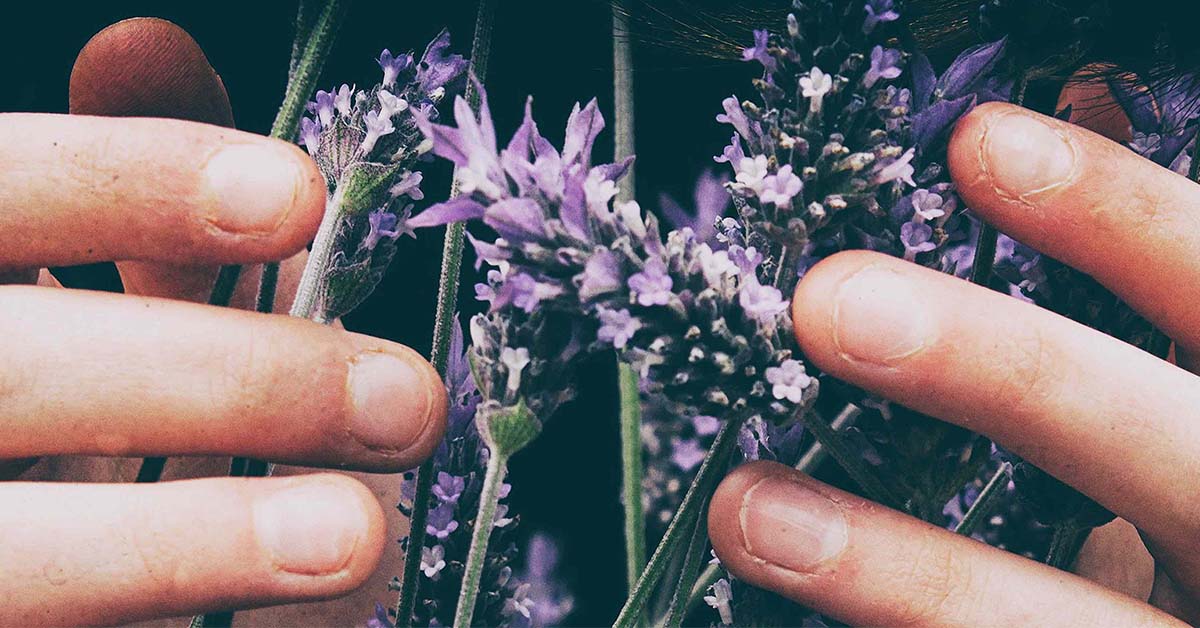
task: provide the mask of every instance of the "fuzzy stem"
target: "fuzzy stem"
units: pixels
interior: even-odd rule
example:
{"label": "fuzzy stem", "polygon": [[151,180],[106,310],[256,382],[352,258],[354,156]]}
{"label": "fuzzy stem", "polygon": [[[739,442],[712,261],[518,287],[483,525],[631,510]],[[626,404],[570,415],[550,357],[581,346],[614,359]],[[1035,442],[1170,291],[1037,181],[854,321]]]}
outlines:
{"label": "fuzzy stem", "polygon": [[[309,96],[313,91],[337,33],[350,5],[350,0],[326,0],[323,9],[308,30],[298,27],[308,20],[305,18],[306,3],[302,0],[297,12],[297,30],[293,45],[293,66],[290,70],[283,101],[272,126],[270,137],[287,141],[294,139]],[[266,263],[263,268],[258,299],[258,310],[269,312],[273,307],[275,286],[278,275],[279,263]],[[228,626],[232,624],[233,611],[195,616],[192,622],[192,626]],[[256,461],[235,459],[230,467],[244,469],[247,474],[266,475],[270,467]],[[295,54],[301,48],[302,37],[307,39],[298,59]],[[229,269],[228,273],[237,273],[241,271]],[[228,272],[223,267],[222,274]]]}
{"label": "fuzzy stem", "polygon": [[744,414],[740,414],[724,422],[673,518],[615,621],[614,628],[636,626],[652,591],[664,574],[671,560],[692,530],[690,526],[707,502],[727,465],[740,429],[746,418]]}
{"label": "fuzzy stem", "polygon": [[622,456],[625,543],[627,586],[632,590],[645,563],[645,521],[642,500],[642,488],[643,468],[641,431],[641,403],[638,376],[631,366],[619,362],[618,371],[620,398],[620,421]]}
{"label": "fuzzy stem", "polygon": [[291,57],[289,64],[289,81],[293,80],[304,53],[305,44],[309,39],[313,26],[312,8],[310,0],[299,0],[294,25],[294,34]]}
{"label": "fuzzy stem", "polygon": [[1005,461],[985,486],[954,530],[956,533],[966,536],[970,536],[984,519],[993,511],[999,497],[1003,496],[1003,490],[1007,485],[1012,465]]}
{"label": "fuzzy stem", "polygon": [[[456,308],[465,233],[465,225],[461,222],[448,225],[445,232],[430,361],[440,375],[445,373]],[[421,550],[424,545],[429,504],[435,471],[431,457],[418,468],[408,537],[399,595],[396,608],[396,625],[400,627],[411,626],[418,591]],[[485,81],[490,52],[496,0],[479,0],[469,66],[469,72],[481,83]],[[473,81],[468,81],[465,96],[472,110],[478,110],[479,98]],[[459,183],[456,175],[450,191],[450,199],[458,195]]]}
{"label": "fuzzy stem", "polygon": [[1065,570],[1071,566],[1088,535],[1091,531],[1091,527],[1080,527],[1071,521],[1060,523],[1055,526],[1049,550],[1045,562],[1049,566]]}
{"label": "fuzzy stem", "polygon": [[805,419],[805,425],[821,445],[828,453],[864,491],[870,499],[885,505],[903,510],[906,500],[885,484],[860,456],[848,447],[839,433],[817,413],[813,412]]}
{"label": "fuzzy stem", "polygon": [[328,274],[335,250],[335,236],[340,217],[340,195],[335,194],[334,198],[327,203],[327,207],[314,240],[289,313],[290,316],[308,319],[321,323],[327,322],[324,310],[318,311],[318,303],[319,291]]}
{"label": "fuzzy stem", "polygon": [[473,617],[481,578],[496,511],[500,497],[500,489],[506,473],[507,458],[493,452],[488,461],[480,496],[479,510],[474,522],[471,544],[464,570],[458,603],[453,624],[455,628],[469,628]]}
{"label": "fuzzy stem", "polygon": [[[645,562],[645,523],[642,500],[642,477],[644,473],[642,457],[641,420],[641,401],[637,375],[629,365],[617,361],[618,370],[624,518],[626,568],[628,590],[632,590]],[[619,162],[635,153],[633,65],[628,16],[625,8],[615,2],[612,7],[612,23],[614,110],[614,158]],[[618,192],[618,200],[624,202],[632,200],[635,196],[635,166],[631,166]]]}
{"label": "fuzzy stem", "polygon": [[707,541],[705,508],[701,510],[693,524],[693,529],[676,584],[671,596],[669,605],[664,618],[659,624],[662,628],[677,628],[681,627],[688,611],[687,604],[691,592],[697,583],[700,572],[700,567],[708,545]]}

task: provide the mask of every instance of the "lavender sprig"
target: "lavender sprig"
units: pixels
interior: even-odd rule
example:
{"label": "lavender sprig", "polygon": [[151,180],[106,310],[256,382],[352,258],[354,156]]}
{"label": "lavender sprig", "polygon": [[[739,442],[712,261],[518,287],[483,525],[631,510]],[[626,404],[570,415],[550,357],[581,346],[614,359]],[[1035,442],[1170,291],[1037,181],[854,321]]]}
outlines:
{"label": "lavender sprig", "polygon": [[466,69],[467,62],[461,56],[448,54],[449,34],[445,30],[430,43],[419,63],[411,54],[393,55],[385,49],[379,58],[384,80],[370,89],[358,90],[345,84],[330,92],[318,91],[308,108],[313,117],[301,120],[300,140],[316,161],[329,187],[328,206],[316,237],[292,309],[292,315],[324,322],[334,320],[357,306],[374,290],[394,252],[396,239],[403,234],[413,235],[405,224],[412,211],[412,201],[422,200],[421,173],[416,170],[417,160],[430,148],[414,123],[414,114],[436,119],[437,105]]}

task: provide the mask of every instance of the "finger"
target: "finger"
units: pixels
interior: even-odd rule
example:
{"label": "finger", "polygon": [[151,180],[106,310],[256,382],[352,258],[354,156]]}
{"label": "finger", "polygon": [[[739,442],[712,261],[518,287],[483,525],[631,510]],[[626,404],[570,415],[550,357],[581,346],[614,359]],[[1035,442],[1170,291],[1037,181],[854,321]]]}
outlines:
{"label": "finger", "polygon": [[750,463],[739,468],[723,481],[712,498],[708,522],[709,533],[717,555],[729,572],[753,585],[776,592],[824,614],[854,625],[883,626],[1004,626],[1051,625],[1062,627],[1182,625],[1159,611],[1083,579],[972,540],[890,510],[818,482],[786,466],[775,463]]}
{"label": "finger", "polygon": [[1155,562],[1145,546],[1138,531],[1128,521],[1119,518],[1092,530],[1078,553],[1072,568],[1073,572],[1106,588],[1143,601],[1148,600],[1154,583]]}
{"label": "finger", "polygon": [[983,218],[1014,238],[1093,276],[1183,345],[1200,348],[1200,267],[1196,254],[1200,249],[1200,186],[1092,132],[1011,105],[990,103],[979,107],[958,124],[949,147],[949,165],[964,201]]}
{"label": "finger", "polygon": [[[234,120],[225,87],[198,44],[188,33],[171,22],[155,18],[131,18],[112,25],[97,33],[83,48],[75,61],[70,80],[70,112],[83,115],[155,117],[197,121],[233,128]],[[216,265],[174,264],[134,261],[117,263],[126,293],[204,302],[210,295],[218,270]],[[233,301],[236,306],[249,307],[253,305],[261,267],[253,266],[245,268]],[[289,286],[283,285],[279,291],[290,295]]]}
{"label": "finger", "polygon": [[342,466],[381,471],[396,471],[412,467],[427,457],[442,437],[447,406],[446,392],[433,368],[413,351],[397,344],[300,320],[153,299],[23,287],[0,287],[0,327],[6,330],[0,379],[0,459],[53,454],[86,454],[128,456],[228,454],[309,465]]}
{"label": "finger", "polygon": [[[1115,73],[1113,67],[1101,64],[1091,64],[1074,73],[1060,92],[1055,111],[1062,111],[1071,106],[1070,122],[1118,142],[1129,142],[1132,138],[1132,131],[1130,119],[1113,94],[1107,78]],[[1132,83],[1135,79],[1132,75],[1116,73],[1118,79]]]}
{"label": "finger", "polygon": [[916,410],[984,434],[1090,496],[1177,551],[1192,548],[1200,527],[1200,486],[1196,472],[1200,454],[1193,409],[1200,406],[1200,378],[1122,342],[1040,308],[934,271],[880,254],[857,251],[832,256],[809,271],[798,286],[793,303],[796,337],[805,355],[822,370]]}
{"label": "finger", "polygon": [[122,119],[34,114],[1,114],[0,119],[0,238],[8,244],[0,250],[0,267],[27,267],[76,264],[102,260],[149,260],[173,263],[217,264],[281,259],[302,249],[317,228],[325,201],[324,181],[311,159],[296,147],[280,141],[195,123],[147,118]]}
{"label": "finger", "polygon": [[358,586],[373,570],[387,541],[382,510],[369,491],[357,482],[340,475],[324,474],[286,478],[190,480],[157,485],[9,483],[0,486],[0,501],[10,506],[0,511],[0,596],[7,600],[0,608],[0,624],[7,626],[109,624],[235,608],[328,598],[344,594]]}

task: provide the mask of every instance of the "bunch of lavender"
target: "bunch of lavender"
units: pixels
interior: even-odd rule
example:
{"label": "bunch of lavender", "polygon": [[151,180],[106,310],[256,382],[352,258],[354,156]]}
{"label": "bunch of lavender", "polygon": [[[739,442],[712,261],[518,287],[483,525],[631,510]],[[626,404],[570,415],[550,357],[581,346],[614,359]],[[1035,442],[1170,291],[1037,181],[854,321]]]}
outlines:
{"label": "bunch of lavender", "polygon": [[661,393],[698,415],[762,414],[785,420],[816,394],[816,383],[792,355],[787,306],[778,288],[759,283],[756,270],[763,258],[739,237],[721,251],[697,241],[692,230],[671,232],[664,242],[654,216],[644,216],[636,202],[611,205],[627,163],[591,166],[591,148],[604,123],[594,102],[571,113],[561,153],[540,135],[527,105],[525,120],[503,152],[498,150],[490,112],[484,97],[478,121],[464,101],[455,102],[457,129],[425,122],[422,127],[434,142],[433,152],[459,165],[463,196],[426,210],[408,223],[415,228],[479,218],[499,236],[490,241],[471,239],[480,258],[497,267],[479,292],[495,312],[561,312],[576,318],[582,313],[598,323],[582,344],[617,349],[624,359],[636,365],[653,393]]}
{"label": "bunch of lavender", "polygon": [[[452,625],[483,485],[488,453],[475,426],[475,415],[480,402],[480,394],[471,375],[461,327],[456,321],[454,325],[445,378],[450,404],[447,433],[434,455],[438,475],[430,499],[425,541],[421,554],[420,598],[415,605],[411,626]],[[491,543],[479,582],[481,590],[475,612],[480,621],[490,626],[506,626],[530,616],[531,604],[527,587],[514,578],[511,563],[518,551],[512,539],[518,518],[508,516],[507,505],[499,503],[490,526]],[[416,476],[410,472],[405,474],[402,486],[402,501],[397,507],[407,516],[412,512]],[[510,486],[504,483],[499,490],[500,500],[507,496]],[[390,588],[399,588],[397,577]],[[405,546],[409,540],[406,536],[400,542]]]}
{"label": "bunch of lavender", "polygon": [[319,91],[308,108],[313,117],[301,119],[300,138],[326,178],[330,198],[298,291],[292,314],[324,322],[338,318],[362,302],[380,281],[395,249],[395,240],[403,233],[413,234],[404,224],[413,211],[411,201],[422,200],[421,173],[416,170],[418,161],[430,148],[415,125],[415,115],[436,119],[438,105],[448,90],[461,82],[467,63],[461,56],[449,54],[450,36],[445,30],[430,43],[419,62],[410,54],[395,56],[385,49],[379,58],[384,80],[370,89],[358,90],[344,84],[331,92]]}
{"label": "bunch of lavender", "polygon": [[[782,35],[757,30],[754,45],[743,53],[746,60],[762,63],[763,77],[755,82],[761,102],[726,99],[719,120],[735,127],[734,139],[717,161],[731,164],[736,178],[730,186],[751,246],[766,253],[763,278],[788,291],[814,263],[840,250],[863,248],[890,254],[944,272],[957,271],[971,226],[962,216],[963,208],[943,167],[944,139],[955,121],[980,102],[1007,98],[1013,82],[992,77],[1004,55],[1003,41],[968,50],[939,78],[923,56],[896,43],[908,41],[897,6],[890,0],[821,0],[796,3]],[[941,519],[941,508],[986,459],[988,443],[973,434],[881,400],[839,382],[821,380],[831,394],[866,410],[851,436],[859,456],[876,467],[870,473],[880,484],[873,497],[929,520]]]}

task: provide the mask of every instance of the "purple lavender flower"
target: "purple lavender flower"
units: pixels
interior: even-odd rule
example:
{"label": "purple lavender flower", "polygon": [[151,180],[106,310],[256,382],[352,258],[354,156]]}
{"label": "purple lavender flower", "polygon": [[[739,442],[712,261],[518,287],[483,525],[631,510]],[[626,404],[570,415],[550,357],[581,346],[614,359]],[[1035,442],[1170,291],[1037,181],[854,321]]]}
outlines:
{"label": "purple lavender flower", "polygon": [[441,501],[451,503],[456,502],[461,495],[465,487],[465,482],[464,478],[452,475],[443,471],[439,471],[437,481],[432,490],[434,495]]}
{"label": "purple lavender flower", "polygon": [[383,72],[382,86],[390,88],[395,85],[398,77],[413,64],[412,54],[402,54],[398,56],[393,56],[389,49],[383,49],[378,60],[379,65]]}
{"label": "purple lavender flower", "polygon": [[449,503],[443,503],[431,510],[428,515],[426,530],[428,534],[439,540],[444,540],[450,536],[459,526],[459,522],[454,519],[455,511],[453,504]]}
{"label": "purple lavender flower", "polygon": [[[690,414],[727,415],[731,404],[751,405],[776,417],[791,413],[790,403],[772,399],[756,382],[713,376],[742,368],[762,370],[788,358],[790,339],[778,333],[785,325],[787,306],[778,288],[760,284],[755,276],[743,276],[733,263],[714,277],[715,252],[688,230],[673,232],[664,240],[653,217],[644,215],[636,203],[612,203],[616,184],[628,163],[591,166],[591,148],[604,123],[594,101],[571,112],[561,153],[541,137],[527,105],[525,120],[503,151],[498,151],[486,98],[482,98],[477,120],[464,103],[455,103],[456,129],[422,121],[422,127],[434,143],[432,151],[475,173],[474,178],[488,184],[469,186],[470,192],[456,200],[432,207],[408,223],[421,228],[458,220],[480,219],[503,236],[487,244],[503,252],[504,263],[490,282],[493,314],[504,317],[533,312],[527,300],[519,303],[510,295],[540,292],[536,311],[559,312],[575,318],[584,313],[597,323],[582,344],[614,346],[646,373],[653,388],[688,406],[709,410]],[[650,308],[691,308],[685,317],[650,317]],[[794,188],[790,170],[771,172],[785,196]],[[730,120],[752,132],[754,127],[733,107]]]}
{"label": "purple lavender flower", "polygon": [[[321,321],[330,321],[352,310],[374,291],[394,253],[396,238],[405,233],[412,235],[408,222],[412,201],[422,200],[418,162],[430,146],[418,128],[415,116],[433,117],[445,91],[442,87],[465,71],[461,57],[447,56],[448,34],[443,30],[417,69],[410,54],[395,56],[385,49],[378,59],[385,82],[362,91],[343,84],[332,92],[318,91],[308,109],[314,117],[300,120],[300,139],[329,183],[329,213],[309,259],[300,293],[304,298],[300,314]],[[422,80],[423,73],[437,72],[435,79]],[[420,114],[410,103],[423,103]]]}
{"label": "purple lavender flower", "polygon": [[642,326],[641,321],[634,317],[628,309],[612,310],[602,307],[596,308],[601,324],[597,332],[599,341],[611,343],[617,349],[624,349],[634,335]]}
{"label": "purple lavender flower", "polygon": [[863,25],[863,34],[870,34],[878,24],[897,20],[900,17],[898,12],[894,10],[894,5],[893,0],[868,0],[865,7],[867,17]]}
{"label": "purple lavender flower", "polygon": [[931,241],[933,230],[929,225],[924,223],[909,222],[902,225],[900,238],[905,250],[904,258],[909,261],[914,261],[918,254],[933,250],[938,247]]}
{"label": "purple lavender flower", "polygon": [[665,263],[660,259],[651,257],[642,271],[631,276],[627,282],[638,303],[644,306],[665,305],[670,301],[672,294],[673,281],[667,273]]}
{"label": "purple lavender flower", "polygon": [[870,66],[863,78],[864,85],[868,88],[872,87],[876,82],[882,79],[893,79],[899,77],[902,71],[900,66],[901,52],[895,49],[882,47],[877,45],[872,50],[870,54]]}
{"label": "purple lavender flower", "polygon": [[574,599],[558,575],[560,563],[558,547],[554,540],[544,533],[538,532],[533,535],[525,552],[526,567],[521,576],[528,586],[527,599],[533,603],[525,608],[529,611],[527,624],[532,627],[555,626],[561,625],[574,607]]}
{"label": "purple lavender flower", "polygon": [[695,439],[675,439],[672,443],[672,452],[671,459],[678,467],[684,471],[691,471],[697,468],[704,458],[706,454],[706,449],[702,447]]}
{"label": "purple lavender flower", "polygon": [[744,61],[757,61],[763,65],[766,72],[774,72],[777,66],[777,61],[769,54],[768,43],[769,33],[765,30],[754,30],[754,46],[744,49],[742,55]]}

